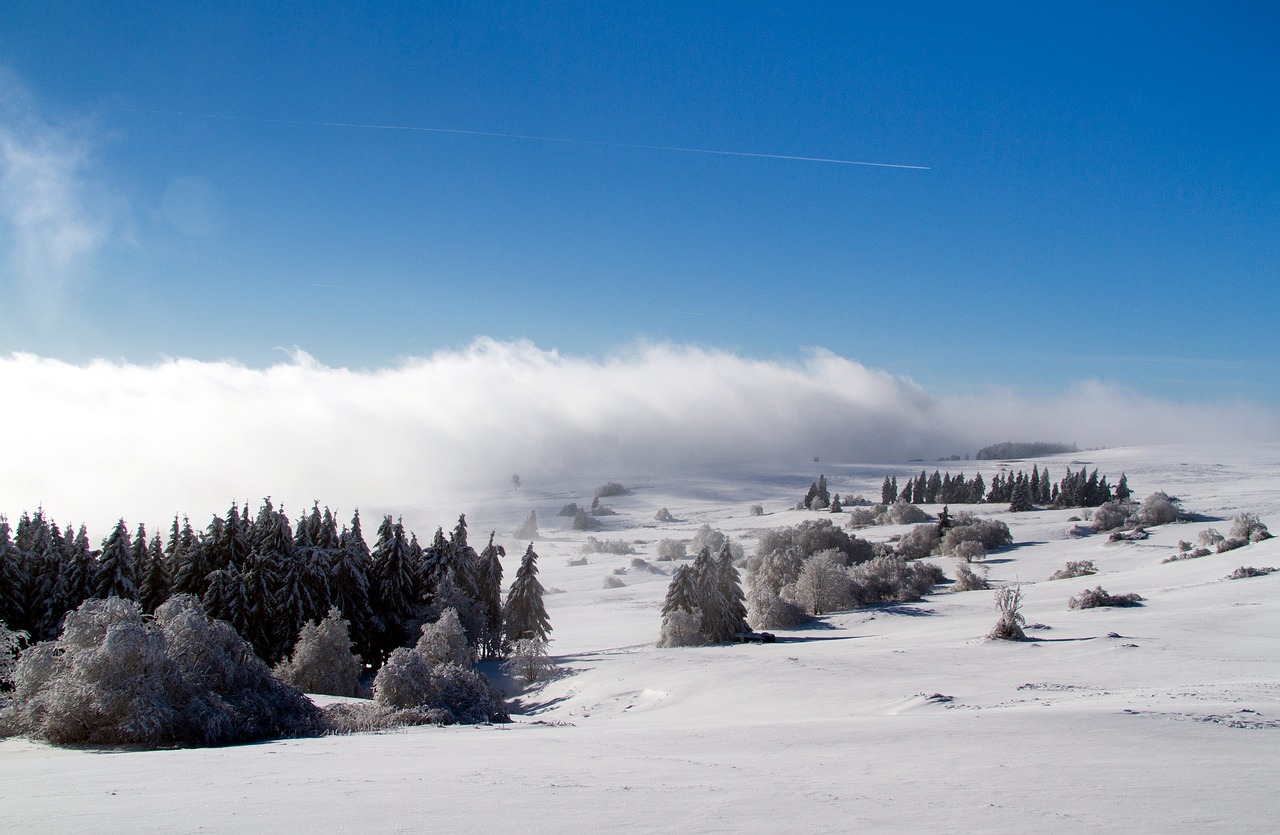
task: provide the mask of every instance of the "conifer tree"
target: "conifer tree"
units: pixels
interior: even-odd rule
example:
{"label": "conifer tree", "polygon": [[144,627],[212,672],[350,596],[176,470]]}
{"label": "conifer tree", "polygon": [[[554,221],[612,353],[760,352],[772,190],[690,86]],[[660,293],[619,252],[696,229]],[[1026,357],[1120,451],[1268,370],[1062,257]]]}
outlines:
{"label": "conifer tree", "polygon": [[718,641],[731,640],[735,634],[749,631],[746,606],[739,573],[733,563],[733,557],[730,543],[726,541],[722,547],[716,562],[716,575],[718,596],[724,603],[717,626]]}
{"label": "conifer tree", "polygon": [[1019,477],[1015,480],[1010,501],[1009,512],[1024,512],[1034,510],[1034,508],[1031,498],[1028,480],[1019,473]]}
{"label": "conifer tree", "polygon": [[504,617],[507,639],[512,642],[525,639],[546,640],[552,630],[543,601],[544,589],[537,577],[537,555],[530,542],[506,599]]}
{"label": "conifer tree", "polygon": [[377,660],[370,641],[373,615],[371,603],[369,570],[371,561],[369,549],[362,536],[358,509],[352,518],[352,528],[343,530],[339,537],[339,548],[330,575],[330,600],[349,624],[352,639],[358,653],[370,664]]}
{"label": "conifer tree", "polygon": [[225,621],[244,639],[250,631],[248,598],[244,575],[234,568],[215,570],[208,575],[207,588],[201,600],[203,608],[209,618]]}
{"label": "conifer tree", "polygon": [[134,601],[137,597],[136,575],[131,553],[131,540],[124,520],[120,519],[112,532],[104,542],[98,565],[94,596],[100,598],[117,597]]}
{"label": "conifer tree", "polygon": [[491,532],[488,544],[484,550],[478,555],[474,572],[478,594],[477,599],[483,621],[480,649],[483,657],[490,658],[499,656],[502,651],[502,595],[501,591],[503,572],[501,557],[505,555],[505,548],[494,543],[495,532]]}
{"label": "conifer tree", "polygon": [[704,545],[695,558],[692,567],[696,601],[702,617],[702,634],[709,643],[717,643],[725,639],[722,634],[728,619],[727,611],[730,605],[724,594],[720,579],[719,567],[708,546]]}
{"label": "conifer tree", "polygon": [[24,567],[19,553],[12,539],[10,525],[6,517],[0,513],[0,622],[16,631],[24,619],[22,592],[25,582],[22,572]]}
{"label": "conifer tree", "polygon": [[896,497],[896,486],[887,474],[881,488],[881,503],[887,505],[893,504]]}
{"label": "conifer tree", "polygon": [[378,538],[372,553],[372,572],[376,591],[375,622],[378,628],[378,650],[384,658],[394,649],[405,644],[409,637],[409,624],[418,617],[417,579],[409,544],[402,523],[387,515],[379,527]]}
{"label": "conifer tree", "polygon": [[693,614],[699,611],[694,571],[687,565],[679,565],[673,571],[661,612],[664,617],[678,609]]}
{"label": "conifer tree", "polygon": [[139,590],[139,602],[146,614],[152,614],[170,595],[170,582],[160,537],[156,535],[152,539],[143,557],[143,567]]}

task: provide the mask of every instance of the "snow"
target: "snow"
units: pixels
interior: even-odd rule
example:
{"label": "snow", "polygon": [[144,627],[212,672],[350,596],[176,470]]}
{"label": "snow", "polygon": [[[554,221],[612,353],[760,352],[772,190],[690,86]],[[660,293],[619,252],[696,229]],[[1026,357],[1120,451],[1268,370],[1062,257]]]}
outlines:
{"label": "snow", "polygon": [[[705,521],[753,550],[758,530],[826,516],[789,509],[821,471],[834,492],[877,498],[884,475],[939,470],[994,475],[1000,462],[908,462],[895,467],[818,464],[681,479],[608,473],[573,484],[543,484],[523,473],[524,490],[479,498],[467,517],[474,540],[493,527],[506,547],[505,576],[509,583],[527,543],[504,538],[534,508],[543,533],[535,542],[549,612],[559,676],[515,697],[516,723],[489,727],[425,728],[214,749],[142,752],[60,749],[13,739],[0,741],[0,830],[29,832],[362,831],[760,831],[1267,831],[1276,825],[1280,771],[1280,574],[1234,581],[1223,579],[1239,565],[1280,566],[1280,538],[1195,560],[1160,562],[1206,526],[1226,531],[1234,514],[1249,510],[1280,534],[1280,445],[1242,448],[1160,447],[1093,451],[1016,463],[1014,468],[1048,465],[1054,481],[1086,460],[1114,483],[1124,470],[1138,498],[1163,489],[1206,520],[1164,526],[1143,542],[1110,543],[1105,536],[1070,537],[1078,510],[1009,514],[999,507],[961,507],[1008,522],[1017,544],[994,552],[984,563],[993,582],[1023,582],[1031,642],[1006,644],[982,639],[995,621],[992,591],[939,592],[918,603],[839,613],[810,629],[778,633],[776,644],[655,649],[667,576],[631,567],[632,555],[590,554],[587,565],[570,567],[587,536],[632,541],[639,556],[667,573],[674,563],[655,561],[660,538],[688,538]],[[601,501],[618,512],[593,532],[575,532],[556,512],[567,500],[589,505],[594,487],[612,479],[630,485],[633,492]],[[1067,611],[1067,598],[1093,586],[1146,598],[1140,608]],[[1098,575],[1048,582],[1051,572],[1081,558],[1095,561]],[[420,533],[451,521],[420,507],[405,522]],[[603,579],[625,566],[623,589],[603,589]],[[866,528],[860,535],[880,539],[908,528]],[[677,521],[652,521],[664,505]],[[748,515],[758,501],[767,515]]]}

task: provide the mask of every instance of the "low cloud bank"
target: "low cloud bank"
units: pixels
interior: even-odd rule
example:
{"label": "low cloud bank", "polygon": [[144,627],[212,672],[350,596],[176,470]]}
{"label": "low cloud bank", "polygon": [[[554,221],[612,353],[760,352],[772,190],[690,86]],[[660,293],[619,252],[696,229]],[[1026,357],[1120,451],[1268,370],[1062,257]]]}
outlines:
{"label": "low cloud bank", "polygon": [[567,357],[523,342],[503,343],[483,339],[460,351],[446,351],[369,372],[327,367],[298,352],[289,362],[263,369],[179,358],[148,366],[99,361],[80,366],[20,353],[0,360],[0,389],[5,395],[0,511],[10,516],[41,503],[59,520],[87,521],[93,534],[120,515],[155,526],[181,511],[202,527],[208,513],[222,510],[233,497],[254,502],[270,494],[294,515],[316,499],[340,509],[392,507],[437,500],[453,491],[501,487],[517,472],[529,481],[561,475],[684,474],[704,468],[810,460],[884,462],[972,451],[985,444],[1012,439],[1074,440],[1084,446],[1277,439],[1277,416],[1257,407],[1197,407],[1155,401],[1097,383],[1083,383],[1055,397],[1033,400],[1008,391],[935,398],[917,385],[822,351],[797,364],[753,360],[718,351],[669,345],[642,346],[603,360]]}

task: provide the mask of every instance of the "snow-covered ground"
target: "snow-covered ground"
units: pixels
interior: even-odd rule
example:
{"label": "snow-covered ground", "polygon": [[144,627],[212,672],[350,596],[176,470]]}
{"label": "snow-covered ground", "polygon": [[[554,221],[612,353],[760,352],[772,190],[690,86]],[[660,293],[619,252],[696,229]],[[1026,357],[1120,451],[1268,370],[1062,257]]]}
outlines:
{"label": "snow-covered ground", "polygon": [[[1280,574],[1234,581],[1223,579],[1238,565],[1280,566],[1280,538],[1195,560],[1161,564],[1177,545],[1210,525],[1226,532],[1233,514],[1249,510],[1280,534],[1280,446],[1239,448],[1135,448],[1094,451],[1017,463],[1016,468],[1047,465],[1055,481],[1085,461],[1115,482],[1122,470],[1139,497],[1163,489],[1207,521],[1164,526],[1144,542],[1110,543],[1105,536],[1070,537],[1078,510],[1009,514],[983,505],[968,509],[1007,521],[1017,543],[985,560],[991,581],[1023,583],[1029,643],[984,641],[995,619],[991,591],[937,592],[919,603],[840,613],[769,645],[655,649],[667,576],[631,566],[633,557],[591,554],[586,565],[571,566],[587,536],[555,514],[566,501],[589,505],[596,485],[617,479],[634,490],[602,501],[617,511],[589,536],[630,542],[653,567],[660,538],[688,538],[705,521],[753,550],[758,529],[793,524],[816,514],[789,510],[821,471],[835,493],[876,498],[886,472],[903,478],[921,469],[994,475],[997,462],[912,462],[889,468],[826,463],[682,480],[607,472],[574,484],[541,484],[527,474],[523,491],[477,498],[468,513],[473,542],[495,528],[508,549],[508,580],[526,544],[505,536],[534,508],[542,531],[536,543],[561,675],[516,698],[516,722],[496,727],[426,728],[205,750],[143,752],[57,749],[20,740],[0,740],[0,831],[242,832],[321,831],[850,831],[1275,831],[1280,810]],[[1068,611],[1068,597],[1097,585],[1147,598],[1142,608]],[[404,520],[421,535],[453,520],[420,506]],[[1047,582],[1068,560],[1094,560],[1097,576]],[[906,528],[871,528],[860,534],[879,540]],[[653,521],[664,506],[677,521]],[[752,503],[763,504],[765,516],[748,515]],[[627,585],[605,589],[612,575]]]}

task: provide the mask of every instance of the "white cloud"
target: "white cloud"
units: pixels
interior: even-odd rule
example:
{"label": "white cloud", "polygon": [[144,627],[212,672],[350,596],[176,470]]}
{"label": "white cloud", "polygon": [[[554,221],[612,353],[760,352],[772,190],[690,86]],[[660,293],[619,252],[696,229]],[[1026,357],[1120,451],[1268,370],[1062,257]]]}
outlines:
{"label": "white cloud", "polygon": [[40,114],[28,91],[10,74],[0,68],[0,232],[4,277],[0,285],[20,294],[33,315],[49,319],[64,300],[69,283],[82,275],[108,235],[109,214],[95,197],[88,179],[92,143],[75,131],[49,123]]}
{"label": "white cloud", "polygon": [[480,340],[469,347],[370,371],[325,367],[301,352],[288,362],[264,369],[179,358],[148,366],[100,361],[80,366],[20,353],[0,360],[0,390],[6,391],[4,476],[0,481],[0,511],[12,514],[42,503],[58,519],[87,520],[97,532],[118,515],[155,525],[183,511],[200,523],[234,499],[256,501],[270,494],[295,513],[316,499],[345,510],[405,507],[485,485],[498,489],[516,472],[528,483],[556,475],[596,478],[691,473],[700,469],[783,461],[889,461],[967,451],[1002,440],[1063,440],[1096,445],[1280,438],[1275,415],[1258,409],[1178,406],[1089,382],[1050,399],[1033,400],[1005,392],[938,400],[911,383],[822,351],[797,364],[756,361],[721,352],[669,345],[641,346],[604,360],[566,357],[528,344]]}

